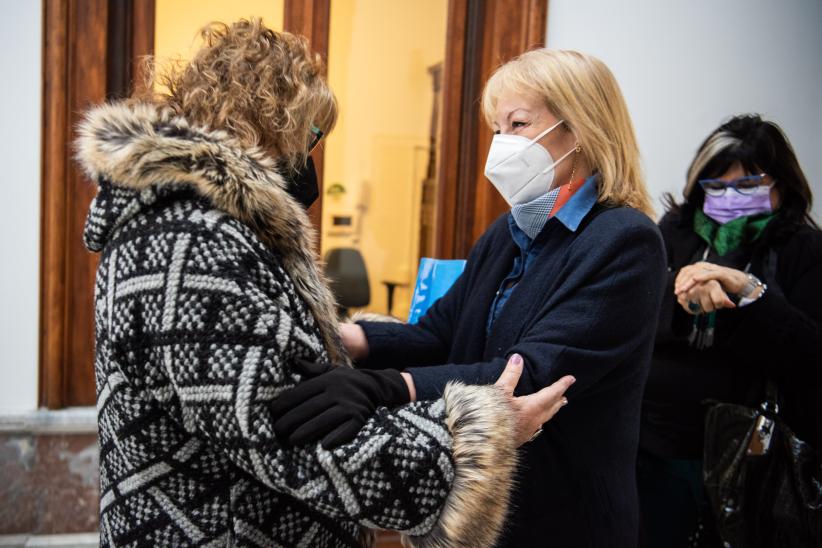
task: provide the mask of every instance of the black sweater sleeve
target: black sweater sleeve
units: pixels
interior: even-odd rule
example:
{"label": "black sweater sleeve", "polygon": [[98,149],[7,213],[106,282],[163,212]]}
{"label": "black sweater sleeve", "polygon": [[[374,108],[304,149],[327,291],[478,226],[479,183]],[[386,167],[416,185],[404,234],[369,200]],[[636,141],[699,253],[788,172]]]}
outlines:
{"label": "black sweater sleeve", "polygon": [[680,213],[668,212],[660,221],[658,225],[664,241],[666,250],[667,269],[656,335],[656,344],[663,344],[680,341],[689,335],[693,317],[687,314],[678,303],[674,290],[676,278],[682,266],[691,263],[686,257],[694,254],[695,244],[691,241],[672,246],[672,242],[681,242],[683,230]]}
{"label": "black sweater sleeve", "polygon": [[357,364],[358,367],[370,369],[383,369],[387,368],[402,369],[408,366],[426,366],[444,363],[448,357],[452,342],[454,327],[463,304],[474,267],[488,251],[488,232],[476,242],[469,254],[464,271],[444,295],[433,304],[420,319],[418,323],[413,325],[401,323],[375,322],[362,321],[358,323],[364,330],[369,346],[369,356]]}
{"label": "black sweater sleeve", "polygon": [[[567,281],[555,295],[543,296],[539,317],[514,345],[501,352],[504,357],[518,352],[525,360],[525,367],[517,390],[519,394],[533,393],[567,374],[575,375],[577,379],[572,391],[578,393],[588,389],[612,369],[619,365],[641,345],[653,337],[661,294],[661,280],[664,272],[663,247],[659,233],[653,225],[648,224],[621,231],[607,238],[600,237],[605,231],[590,230],[589,234],[581,236],[569,264],[558,276],[568,276]],[[457,379],[470,384],[492,384],[505,367],[505,358],[499,357],[488,361],[466,364],[447,364],[407,369],[413,376],[419,400],[439,397],[448,381]],[[409,348],[403,337],[409,330],[399,326],[393,327],[395,343]]]}
{"label": "black sweater sleeve", "polygon": [[770,285],[765,294],[755,302],[737,309],[739,323],[726,343],[739,351],[741,358],[765,360],[775,374],[796,374],[805,379],[822,379],[822,303],[822,232],[808,230],[793,237],[779,253],[776,280],[763,280]]}

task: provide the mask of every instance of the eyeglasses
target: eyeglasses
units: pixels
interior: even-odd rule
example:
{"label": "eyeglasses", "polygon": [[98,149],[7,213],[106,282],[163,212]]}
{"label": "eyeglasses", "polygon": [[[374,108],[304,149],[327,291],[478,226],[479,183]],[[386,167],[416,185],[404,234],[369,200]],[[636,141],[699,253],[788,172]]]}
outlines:
{"label": "eyeglasses", "polygon": [[[699,180],[698,182],[705,192],[707,194],[711,196],[723,196],[726,192],[728,188],[732,188],[738,193],[744,195],[750,195],[755,193],[757,189],[761,186],[766,174],[761,174],[745,176],[729,181],[718,179],[707,179]],[[769,185],[765,185],[769,188],[773,186],[773,182]]]}
{"label": "eyeglasses", "polygon": [[323,131],[316,127],[312,125],[311,127],[311,131],[314,136],[312,143],[309,148],[308,153],[311,154],[318,144],[324,135]]}

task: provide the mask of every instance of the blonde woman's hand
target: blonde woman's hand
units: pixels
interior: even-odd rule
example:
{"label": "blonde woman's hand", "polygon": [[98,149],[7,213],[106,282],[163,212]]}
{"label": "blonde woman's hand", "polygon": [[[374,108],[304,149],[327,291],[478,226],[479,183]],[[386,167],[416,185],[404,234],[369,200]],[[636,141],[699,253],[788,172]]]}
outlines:
{"label": "blonde woman's hand", "polygon": [[355,323],[342,323],[338,326],[340,336],[343,344],[350,357],[354,360],[361,360],[368,357],[369,351],[368,342],[362,327]]}
{"label": "blonde woman's hand", "polygon": [[572,376],[565,376],[554,383],[533,394],[514,398],[513,394],[522,372],[523,366],[523,359],[517,354],[513,354],[509,359],[503,372],[495,383],[508,397],[515,412],[515,430],[514,434],[517,447],[535,438],[541,431],[542,425],[550,420],[568,401],[563,395],[576,379]]}

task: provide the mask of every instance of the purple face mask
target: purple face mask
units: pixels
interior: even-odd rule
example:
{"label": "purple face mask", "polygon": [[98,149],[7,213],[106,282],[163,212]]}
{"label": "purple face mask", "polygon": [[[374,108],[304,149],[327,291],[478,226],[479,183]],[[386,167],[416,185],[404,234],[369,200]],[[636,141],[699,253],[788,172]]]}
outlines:
{"label": "purple face mask", "polygon": [[703,208],[703,212],[709,217],[721,224],[725,224],[740,217],[749,216],[765,213],[771,213],[770,186],[760,186],[751,194],[744,195],[730,188],[721,196],[712,196],[706,193]]}

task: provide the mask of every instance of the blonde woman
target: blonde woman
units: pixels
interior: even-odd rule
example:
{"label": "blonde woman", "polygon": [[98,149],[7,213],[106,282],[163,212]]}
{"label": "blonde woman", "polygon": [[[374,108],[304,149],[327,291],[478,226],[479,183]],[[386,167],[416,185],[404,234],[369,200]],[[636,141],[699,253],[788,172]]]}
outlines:
{"label": "blonde woman", "polygon": [[498,388],[451,384],[440,400],[395,407],[410,398],[400,373],[371,375],[366,386],[387,395],[392,408],[380,407],[355,438],[331,451],[318,444],[289,450],[276,438],[269,406],[299,380],[299,360],[348,360],[337,334],[334,304],[313,260],[313,233],[305,210],[316,195],[316,178],[306,154],[334,126],[337,110],[318,57],[310,53],[304,39],[266,29],[259,20],[213,25],[202,31],[205,44],[189,63],[165,78],[167,94],[91,109],[80,129],[79,158],[99,191],[90,209],[84,238],[89,250],[101,253],[95,292],[97,401],[100,442],[101,494],[100,534],[102,546],[274,546],[349,547],[369,544],[368,527],[401,530],[410,544],[424,546],[493,545],[505,517],[515,461],[515,447],[558,410],[570,378],[535,396],[510,397],[519,374],[516,364],[505,371]]}
{"label": "blonde woman", "polygon": [[[569,374],[578,379],[569,392],[570,405],[521,450],[522,465],[505,530],[498,546],[636,547],[638,539],[638,507],[635,471],[641,399],[650,361],[665,271],[663,242],[652,220],[648,194],[640,171],[638,149],[628,111],[613,75],[601,61],[583,53],[542,49],[524,54],[497,69],[485,87],[481,107],[494,134],[484,174],[512,207],[484,233],[469,255],[465,271],[448,293],[415,325],[364,322],[342,326],[343,342],[361,368],[400,368],[414,398],[422,402],[439,398],[453,379],[472,384],[493,384],[512,355],[524,357],[524,371],[516,393],[531,394]],[[298,386],[282,401],[325,389],[334,376],[324,375]]]}

